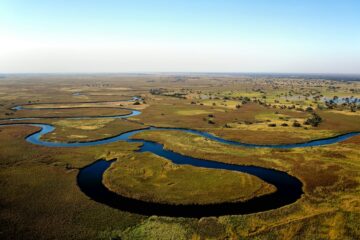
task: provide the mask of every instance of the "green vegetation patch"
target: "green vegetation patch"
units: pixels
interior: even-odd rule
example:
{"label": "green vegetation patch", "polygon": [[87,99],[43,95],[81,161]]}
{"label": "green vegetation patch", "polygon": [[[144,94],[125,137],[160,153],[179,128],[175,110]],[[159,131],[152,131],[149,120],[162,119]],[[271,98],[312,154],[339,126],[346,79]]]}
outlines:
{"label": "green vegetation patch", "polygon": [[190,116],[195,115],[207,114],[211,113],[210,111],[202,110],[179,110],[177,113],[180,115]]}
{"label": "green vegetation patch", "polygon": [[56,126],[56,130],[42,137],[45,139],[51,141],[67,142],[74,141],[91,141],[99,139],[111,137],[131,130],[144,128],[144,126],[134,122],[129,121],[122,119],[103,119],[98,118],[94,119],[68,119],[58,120],[53,122],[47,121],[40,121],[48,124],[48,122]]}
{"label": "green vegetation patch", "polygon": [[107,124],[115,120],[116,119],[79,119],[71,120],[63,119],[65,120],[60,120],[55,122],[54,124],[59,126],[73,128],[84,130],[93,130],[98,129],[103,127]]}
{"label": "green vegetation patch", "polygon": [[204,204],[224,202],[229,202],[244,201],[260,195],[268,194],[275,191],[275,187],[264,182],[258,178],[252,175],[224,170],[217,170],[201,168],[184,165],[176,165],[165,159],[149,153],[140,153],[133,156],[126,157],[118,160],[105,172],[103,181],[108,188],[121,195],[150,202],[157,202],[173,204]]}

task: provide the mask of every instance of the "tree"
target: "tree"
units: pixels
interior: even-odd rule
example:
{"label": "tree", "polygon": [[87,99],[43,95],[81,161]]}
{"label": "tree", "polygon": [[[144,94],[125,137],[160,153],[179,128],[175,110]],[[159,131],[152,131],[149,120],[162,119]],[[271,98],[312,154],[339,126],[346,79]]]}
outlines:
{"label": "tree", "polygon": [[310,125],[314,127],[316,127],[321,123],[322,119],[319,115],[314,112],[313,114],[312,112],[312,116],[307,119],[304,123],[306,125]]}

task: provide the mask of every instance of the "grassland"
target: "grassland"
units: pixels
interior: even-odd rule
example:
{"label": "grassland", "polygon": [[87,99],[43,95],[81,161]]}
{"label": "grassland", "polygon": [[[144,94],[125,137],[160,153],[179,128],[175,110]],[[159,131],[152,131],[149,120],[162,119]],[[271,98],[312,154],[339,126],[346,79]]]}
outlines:
{"label": "grassland", "polygon": [[[299,178],[304,184],[305,195],[301,200],[290,206],[264,214],[268,217],[256,220],[261,222],[262,230],[256,229],[253,233],[243,232],[242,237],[250,236],[264,238],[293,238],[299,236],[312,238],[316,235],[320,239],[338,239],[331,234],[351,239],[359,234],[357,226],[359,222],[353,218],[360,216],[360,203],[358,195],[360,188],[360,179],[358,173],[360,169],[359,161],[360,155],[356,147],[359,141],[360,137],[356,137],[348,141],[330,146],[287,150],[263,149],[250,149],[223,145],[194,135],[172,131],[161,131],[150,135],[146,132],[137,135],[136,137],[163,143],[167,149],[201,158],[237,164],[248,164],[281,169]],[[342,232],[331,231],[332,225],[339,228]],[[318,224],[323,230],[319,233],[314,224]],[[276,234],[276,229],[284,229]],[[276,217],[276,221],[271,217]],[[324,220],[329,218],[334,220]]]}
{"label": "grassland", "polygon": [[[195,105],[185,100],[176,99],[168,97],[162,97],[155,100],[149,99],[148,101],[150,106],[144,110],[142,114],[133,118],[148,125],[164,127],[177,127],[197,129],[209,132],[227,139],[250,143],[267,144],[274,144],[303,142],[315,139],[328,137],[360,129],[360,121],[358,121],[359,116],[339,114],[327,111],[316,111],[323,118],[323,122],[317,127],[314,127],[303,124],[311,114],[305,111],[299,111],[284,109],[277,109],[269,108],[253,103],[249,103],[238,109],[227,110],[220,107],[213,107],[202,105]],[[295,120],[303,126],[299,127],[292,127]],[[276,127],[269,127],[271,123],[276,124]],[[280,126],[285,122],[288,126]]]}
{"label": "grassland", "polygon": [[110,169],[106,171],[103,181],[108,188],[121,195],[136,199],[152,202],[157,202],[171,204],[202,204],[245,201],[254,197],[271,193],[277,189],[256,177],[248,174],[227,171],[225,170],[215,170],[182,165],[180,166],[173,164],[168,160],[149,153],[139,153],[134,156],[121,158],[117,162],[113,163]]}
{"label": "grassland", "polygon": [[[293,204],[269,211],[254,214],[200,218],[173,218],[154,216],[143,216],[113,209],[88,199],[76,186],[76,177],[79,169],[101,158],[117,160],[106,174],[109,186],[115,191],[124,190],[119,186],[128,186],[133,183],[138,188],[130,189],[128,194],[136,194],[137,189],[142,195],[155,189],[159,190],[156,201],[188,201],[195,196],[183,196],[189,181],[188,174],[201,180],[202,184],[193,185],[201,194],[207,184],[217,184],[210,176],[222,175],[222,182],[229,182],[228,188],[214,188],[213,201],[231,200],[239,190],[239,181],[245,177],[241,174],[210,172],[184,166],[175,166],[163,159],[136,153],[139,144],[119,142],[101,146],[81,148],[48,148],[32,145],[24,141],[24,137],[38,129],[30,126],[0,127],[0,239],[222,239],[360,239],[360,154],[359,149],[360,137],[355,137],[343,142],[326,146],[283,150],[279,149],[255,149],[229,146],[211,141],[201,137],[176,131],[163,131],[143,132],[135,137],[163,143],[165,148],[187,155],[220,162],[261,166],[285,171],[299,178],[304,184],[304,196]],[[349,97],[360,98],[360,82],[331,81],[324,79],[312,80],[239,77],[195,76],[179,77],[154,75],[121,77],[113,76],[54,76],[24,77],[10,76],[0,81],[0,118],[47,116],[82,116],[126,114],[127,110],[117,109],[113,107],[142,108],[143,113],[128,120],[98,119],[83,120],[53,119],[28,120],[27,122],[49,123],[56,126],[56,131],[43,137],[52,141],[82,141],[108,137],[127,131],[151,125],[192,128],[210,132],[224,138],[251,143],[284,143],[301,142],[352,131],[360,131],[360,110],[348,104],[327,104],[320,98]],[[11,107],[30,103],[34,109],[52,103],[46,107],[64,107],[67,109],[12,111]],[[250,177],[241,187],[243,196],[250,197],[257,181]],[[122,101],[141,94],[147,104],[129,106]],[[305,125],[306,119],[311,116],[313,110],[323,119],[318,126]],[[165,196],[171,189],[164,183],[176,182],[177,189],[171,195]],[[163,94],[150,94],[150,89],[162,88]],[[110,101],[112,105],[91,103],[97,101]],[[164,169],[168,170],[165,179],[159,178]],[[294,121],[300,122],[301,127],[292,127]],[[181,197],[180,199],[165,199],[164,196]],[[201,199],[198,194],[192,201]],[[78,91],[82,95],[72,95]],[[143,184],[149,184],[145,190]]]}
{"label": "grassland", "polygon": [[51,141],[65,142],[68,141],[90,141],[104,138],[108,138],[116,135],[136,129],[140,129],[146,127],[137,123],[121,119],[85,119],[77,120],[72,119],[70,120],[58,120],[50,122],[56,127],[56,130],[44,136],[44,139]]}
{"label": "grassland", "polygon": [[[139,223],[143,217],[114,210],[91,201],[80,192],[76,184],[76,178],[78,169],[100,158],[113,158],[112,154],[119,151],[131,153],[136,148],[136,144],[131,145],[121,142],[99,148],[78,148],[64,149],[54,148],[50,149],[29,144],[22,139],[26,136],[37,129],[33,127],[23,126],[1,128],[1,142],[0,149],[1,153],[0,188],[2,193],[0,198],[1,204],[1,239],[73,239],[98,238],[102,232],[112,228],[120,228],[125,229],[135,223]],[[121,221],[126,218],[126,222]]]}

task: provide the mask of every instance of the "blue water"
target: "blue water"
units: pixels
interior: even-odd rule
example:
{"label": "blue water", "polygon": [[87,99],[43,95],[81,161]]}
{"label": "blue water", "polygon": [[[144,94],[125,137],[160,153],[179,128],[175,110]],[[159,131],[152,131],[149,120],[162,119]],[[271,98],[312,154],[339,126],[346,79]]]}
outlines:
{"label": "blue water", "polygon": [[[241,202],[200,205],[174,205],[146,202],[138,200],[127,198],[110,191],[103,185],[102,180],[103,174],[113,161],[108,161],[100,160],[80,170],[78,176],[78,185],[83,192],[93,200],[124,211],[148,215],[178,216],[187,217],[219,216],[233,214],[246,214],[278,208],[292,203],[299,199],[303,193],[302,188],[302,183],[296,178],[284,172],[276,170],[253,166],[244,166],[205,160],[182,155],[165,149],[161,144],[139,139],[131,139],[135,134],[146,131],[173,130],[194,134],[225,144],[236,146],[258,148],[277,148],[286,149],[302,147],[311,147],[331,144],[343,141],[353,136],[360,134],[360,132],[349,133],[329,138],[310,141],[305,143],[270,145],[263,145],[243,143],[220,138],[209,133],[191,129],[150,127],[145,129],[135,130],[124,133],[108,138],[85,142],[51,142],[40,139],[42,136],[55,130],[54,126],[48,124],[26,123],[14,123],[12,124],[4,124],[1,126],[18,125],[29,125],[39,127],[40,130],[26,137],[26,141],[35,144],[50,147],[76,147],[93,146],[120,141],[135,142],[142,144],[137,152],[149,152],[168,159],[176,164],[193,166],[214,169],[222,169],[232,171],[244,172],[258,177],[266,182],[275,186],[277,190],[273,193],[251,199],[245,202]],[[69,119],[110,118],[127,118],[141,114],[141,111],[127,109],[133,111],[127,115],[99,117],[69,117]],[[41,119],[40,118],[19,118],[7,119],[12,121]],[[18,106],[13,109],[21,110],[26,108]],[[134,98],[129,101],[136,101],[138,98]]]}
{"label": "blue water", "polygon": [[[185,132],[193,134],[200,136],[225,144],[236,146],[256,148],[270,148],[287,149],[303,147],[310,147],[326,145],[337,143],[348,139],[352,137],[360,134],[360,132],[353,132],[328,138],[309,141],[309,142],[290,144],[268,145],[252,144],[244,143],[223,139],[206,132],[204,132],[197,130],[177,128],[171,128],[151,127],[139,130],[135,130],[117,135],[109,138],[96,140],[97,141],[83,142],[73,142],[69,143],[51,142],[41,140],[42,136],[53,131],[54,129],[53,125],[43,124],[25,124],[40,127],[41,131],[35,133],[27,137],[26,140],[31,143],[51,147],[73,147],[92,146],[106,144],[119,141],[129,141],[131,137],[138,133],[146,131],[163,130],[173,130]],[[118,118],[127,118],[127,117],[139,115],[141,113],[138,111],[134,111],[133,113],[128,115],[118,116]]]}

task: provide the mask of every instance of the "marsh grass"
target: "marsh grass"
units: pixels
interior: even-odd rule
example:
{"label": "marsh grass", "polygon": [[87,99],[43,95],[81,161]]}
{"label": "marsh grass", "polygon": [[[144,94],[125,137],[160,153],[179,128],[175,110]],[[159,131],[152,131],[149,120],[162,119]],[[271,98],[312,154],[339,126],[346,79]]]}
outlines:
{"label": "marsh grass", "polygon": [[248,174],[228,171],[224,170],[216,170],[196,167],[185,165],[175,165],[168,160],[149,153],[139,153],[134,155],[123,157],[115,162],[105,173],[103,181],[108,188],[124,196],[146,201],[173,204],[203,204],[244,201],[255,197],[270,193],[276,190],[275,186],[270,185],[256,177]]}

